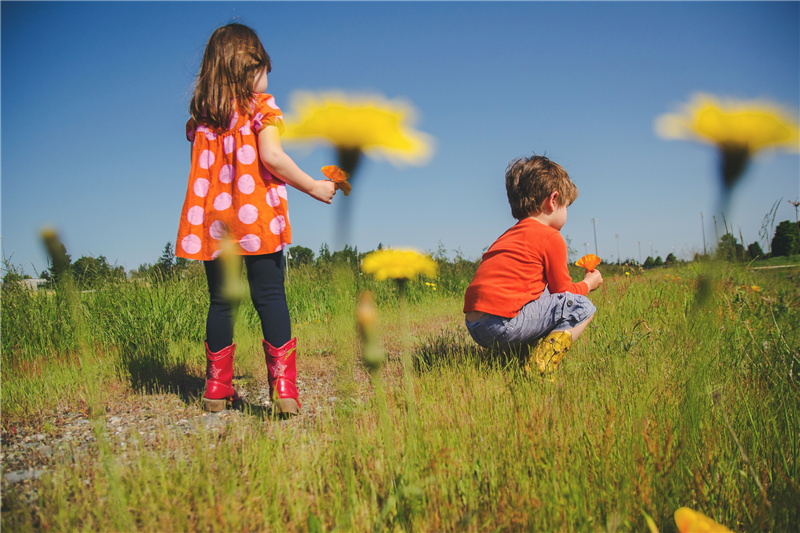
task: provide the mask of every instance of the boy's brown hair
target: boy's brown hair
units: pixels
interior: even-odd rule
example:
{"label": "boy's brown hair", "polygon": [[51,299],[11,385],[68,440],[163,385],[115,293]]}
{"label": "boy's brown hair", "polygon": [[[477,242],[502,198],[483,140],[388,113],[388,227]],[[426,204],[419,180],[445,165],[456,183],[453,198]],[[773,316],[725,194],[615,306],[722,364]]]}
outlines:
{"label": "boy's brown hair", "polygon": [[559,191],[558,204],[568,206],[578,197],[578,189],[561,166],[544,156],[534,155],[528,158],[519,158],[510,162],[505,174],[507,194],[513,217],[517,220],[521,220],[541,212],[543,201],[555,191]]}

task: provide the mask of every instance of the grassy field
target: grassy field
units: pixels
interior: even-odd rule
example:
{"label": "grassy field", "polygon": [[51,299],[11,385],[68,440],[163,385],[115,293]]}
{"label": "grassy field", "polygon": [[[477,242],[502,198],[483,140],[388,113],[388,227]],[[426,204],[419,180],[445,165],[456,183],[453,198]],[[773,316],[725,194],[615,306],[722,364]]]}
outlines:
{"label": "grassy field", "polygon": [[[95,439],[90,462],[55,461],[35,483],[38,496],[31,504],[15,486],[3,484],[2,528],[7,530],[110,531],[646,531],[645,513],[664,532],[677,531],[672,513],[682,505],[700,511],[734,531],[795,531],[800,520],[800,390],[800,268],[757,270],[742,265],[694,264],[644,271],[621,267],[605,271],[606,283],[590,296],[599,309],[593,324],[571,350],[552,382],[524,377],[517,365],[476,347],[463,328],[462,295],[475,267],[470,263],[444,264],[437,279],[411,282],[401,303],[396,286],[348,271],[302,268],[290,272],[287,289],[295,332],[300,341],[298,364],[306,392],[303,415],[290,421],[274,420],[265,409],[248,409],[222,432],[171,433],[155,444],[122,451],[109,433],[107,413],[120,396],[143,403],[171,398],[199,417],[204,361],[202,347],[206,298],[203,273],[195,271],[182,279],[109,285],[90,293],[30,293],[4,286],[2,305],[2,419],[4,438],[14,426],[29,425],[48,436],[50,415],[58,409],[80,409],[91,422]],[[386,364],[374,376],[364,371],[354,316],[356,296],[366,289],[375,293]],[[246,388],[266,384],[257,317],[245,301],[237,325],[237,383]],[[314,379],[332,375],[333,402],[315,401]]]}

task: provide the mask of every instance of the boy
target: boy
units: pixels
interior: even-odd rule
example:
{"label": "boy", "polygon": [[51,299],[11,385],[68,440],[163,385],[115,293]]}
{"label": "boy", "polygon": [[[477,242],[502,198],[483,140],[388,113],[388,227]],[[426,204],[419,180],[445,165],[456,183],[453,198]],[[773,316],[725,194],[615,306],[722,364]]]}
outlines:
{"label": "boy", "polygon": [[585,295],[599,287],[603,280],[599,270],[588,271],[581,282],[573,283],[568,270],[567,245],[560,232],[567,219],[567,207],[577,198],[578,190],[562,167],[544,156],[534,156],[511,161],[505,175],[507,194],[513,217],[519,221],[495,241],[484,255],[475,275],[465,294],[464,312],[467,329],[474,340],[482,346],[504,349],[531,346],[543,338],[525,357],[524,365],[526,372],[532,372],[532,367],[542,375],[554,372],[573,340],[577,339],[591,320],[596,308]]}

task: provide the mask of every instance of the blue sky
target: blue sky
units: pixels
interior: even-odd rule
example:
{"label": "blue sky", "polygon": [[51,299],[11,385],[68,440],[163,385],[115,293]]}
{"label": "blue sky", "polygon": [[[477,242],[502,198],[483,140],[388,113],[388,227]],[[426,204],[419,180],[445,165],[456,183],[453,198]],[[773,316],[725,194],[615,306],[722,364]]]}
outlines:
{"label": "blue sky", "polygon": [[[705,145],[658,139],[652,123],[699,91],[740,99],[767,98],[794,111],[800,110],[800,3],[572,2],[384,2],[172,3],[150,2],[2,2],[2,246],[4,257],[33,275],[47,267],[38,233],[45,224],[57,227],[72,258],[103,255],[128,269],[156,261],[168,240],[174,244],[189,170],[189,145],[183,134],[192,85],[206,41],[215,28],[236,19],[256,29],[273,61],[269,90],[286,113],[291,113],[291,94],[298,90],[374,93],[411,102],[419,112],[416,127],[436,138],[436,152],[427,166],[396,168],[386,162],[367,160],[361,167],[353,196],[334,200],[348,203],[353,215],[352,243],[364,252],[382,245],[435,251],[440,245],[473,260],[514,222],[506,201],[503,174],[509,160],[534,153],[545,154],[564,166],[581,191],[563,231],[579,254],[595,251],[592,218],[596,219],[597,251],[607,262],[622,258],[645,259],[650,253],[688,257],[704,248],[700,212],[704,213],[706,242],[714,244],[713,216],[718,192],[715,151]],[[777,152],[755,160],[737,192],[727,220],[749,243],[757,240],[763,218],[781,197],[776,221],[794,219],[796,209],[786,201],[800,197],[800,157]],[[335,206],[326,206],[290,189],[289,197],[294,243],[317,251],[322,243],[335,244]],[[286,150],[312,176],[336,159],[330,149],[291,149]]]}

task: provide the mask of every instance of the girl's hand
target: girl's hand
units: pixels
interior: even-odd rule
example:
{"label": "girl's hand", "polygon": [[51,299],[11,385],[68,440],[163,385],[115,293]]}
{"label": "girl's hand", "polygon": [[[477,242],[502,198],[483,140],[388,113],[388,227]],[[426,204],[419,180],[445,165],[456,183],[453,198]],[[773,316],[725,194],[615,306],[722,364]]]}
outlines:
{"label": "girl's hand", "polygon": [[603,283],[603,279],[600,271],[595,269],[587,272],[583,280],[589,287],[590,292],[596,289]]}
{"label": "girl's hand", "polygon": [[332,199],[336,192],[335,183],[329,180],[316,180],[308,194],[312,197],[327,204],[332,204]]}

